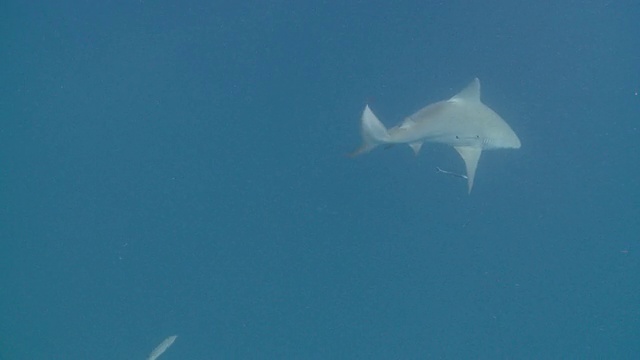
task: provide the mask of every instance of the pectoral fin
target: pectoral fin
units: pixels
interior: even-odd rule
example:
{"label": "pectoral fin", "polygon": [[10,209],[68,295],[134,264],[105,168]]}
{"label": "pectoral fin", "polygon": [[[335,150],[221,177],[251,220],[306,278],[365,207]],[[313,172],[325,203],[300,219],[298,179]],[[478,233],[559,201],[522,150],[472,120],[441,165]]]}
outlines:
{"label": "pectoral fin", "polygon": [[458,147],[454,147],[463,159],[465,163],[467,173],[468,187],[468,192],[470,193],[472,189],[476,170],[477,166],[482,150],[481,148],[461,146],[456,146]]}

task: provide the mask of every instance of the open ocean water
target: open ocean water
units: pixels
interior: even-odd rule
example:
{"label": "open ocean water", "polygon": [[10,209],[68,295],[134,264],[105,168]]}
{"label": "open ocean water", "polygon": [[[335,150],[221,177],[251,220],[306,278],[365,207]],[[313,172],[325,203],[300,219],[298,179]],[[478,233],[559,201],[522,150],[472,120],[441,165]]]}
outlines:
{"label": "open ocean water", "polygon": [[[333,1],[70,1],[28,2],[7,0],[0,7],[0,360],[60,359],[64,360],[143,359],[168,335],[179,337],[160,359],[639,359],[640,351],[640,2],[609,0],[538,2],[405,1],[397,2]],[[390,127],[425,105],[453,96],[475,77],[482,79],[482,100],[503,117],[521,138],[522,149],[483,152],[472,193],[468,196],[464,180],[438,174],[435,167],[464,173],[464,164],[452,148],[427,143],[416,158],[407,146],[380,149],[353,159],[344,155],[360,146],[359,118],[366,103]]]}

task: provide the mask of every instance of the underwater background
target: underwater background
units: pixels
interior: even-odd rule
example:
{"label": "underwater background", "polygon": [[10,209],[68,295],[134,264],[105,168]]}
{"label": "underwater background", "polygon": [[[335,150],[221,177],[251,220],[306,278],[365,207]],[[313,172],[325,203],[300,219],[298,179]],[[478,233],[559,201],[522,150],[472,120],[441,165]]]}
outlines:
{"label": "underwater background", "polygon": [[[167,336],[179,335],[161,359],[638,359],[640,353],[640,3],[631,0],[534,2],[407,1],[393,2],[337,1],[84,1],[26,2],[7,0],[0,8],[0,359],[142,359]],[[435,167],[464,173],[464,163],[451,147],[426,144],[417,158],[407,146],[379,149],[354,159],[344,156],[360,146],[359,118],[366,103],[390,127],[425,105],[453,96],[475,77],[481,78],[483,101],[505,119],[522,140],[522,149],[486,151],[480,160],[472,194],[467,194],[465,181],[436,173]]]}

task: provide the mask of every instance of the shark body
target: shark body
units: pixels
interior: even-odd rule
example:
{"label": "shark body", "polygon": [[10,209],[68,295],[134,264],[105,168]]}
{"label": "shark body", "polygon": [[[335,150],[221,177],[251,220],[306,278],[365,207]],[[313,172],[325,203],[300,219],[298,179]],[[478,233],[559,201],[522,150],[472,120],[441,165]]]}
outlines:
{"label": "shark body", "polygon": [[465,162],[467,175],[468,193],[472,190],[477,165],[483,150],[496,149],[517,149],[521,147],[521,143],[518,137],[506,122],[493,110],[481,102],[480,95],[480,81],[476,78],[463,90],[448,100],[443,100],[427,106],[407,118],[397,126],[387,129],[374,114],[368,105],[364,109],[361,120],[361,128],[363,143],[361,147],[351,154],[354,156],[369,152],[379,145],[408,144],[417,156],[424,142],[442,143],[454,147]]}

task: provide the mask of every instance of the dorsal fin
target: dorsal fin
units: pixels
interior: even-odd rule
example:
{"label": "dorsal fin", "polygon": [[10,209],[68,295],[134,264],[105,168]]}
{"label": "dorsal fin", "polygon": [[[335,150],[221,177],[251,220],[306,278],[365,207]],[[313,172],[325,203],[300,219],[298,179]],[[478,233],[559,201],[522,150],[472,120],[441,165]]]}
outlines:
{"label": "dorsal fin", "polygon": [[469,102],[473,101],[476,102],[480,102],[480,82],[478,78],[475,78],[468,86],[450,99],[454,101],[464,101]]}

